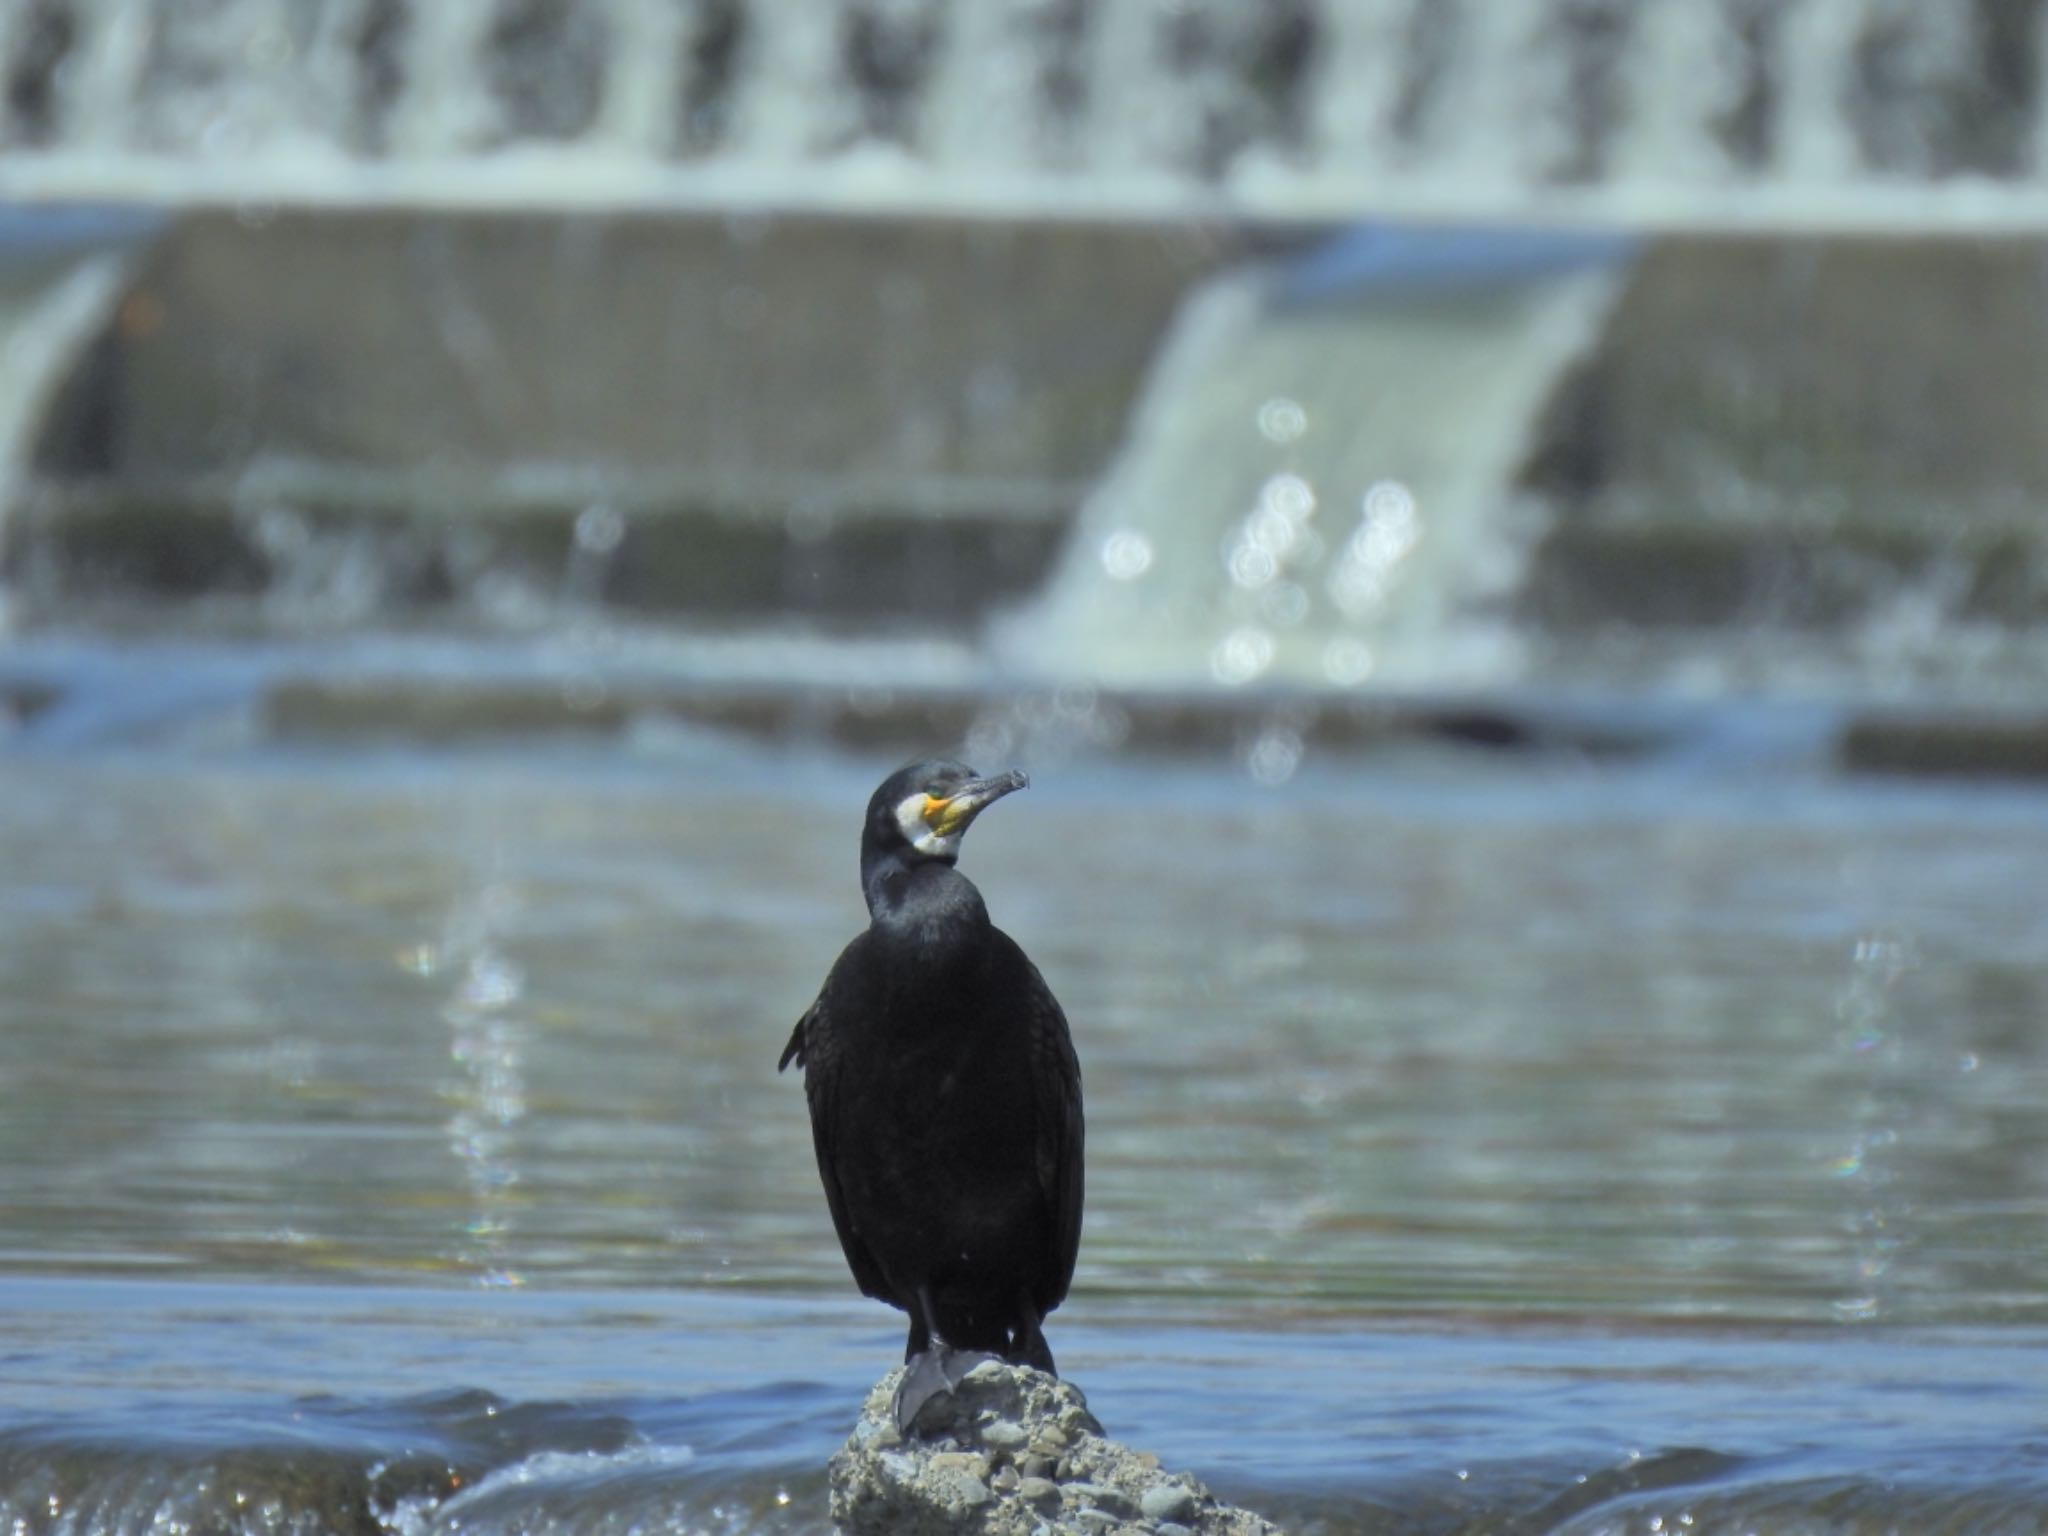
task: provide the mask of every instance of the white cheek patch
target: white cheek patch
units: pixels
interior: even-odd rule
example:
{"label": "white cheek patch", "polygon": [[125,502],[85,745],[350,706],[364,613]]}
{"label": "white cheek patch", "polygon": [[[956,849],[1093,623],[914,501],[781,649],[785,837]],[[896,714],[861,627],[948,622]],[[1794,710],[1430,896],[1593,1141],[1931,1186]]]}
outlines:
{"label": "white cheek patch", "polygon": [[959,835],[942,836],[925,821],[925,809],[929,797],[920,791],[904,799],[896,808],[896,818],[904,838],[916,851],[930,856],[957,857]]}

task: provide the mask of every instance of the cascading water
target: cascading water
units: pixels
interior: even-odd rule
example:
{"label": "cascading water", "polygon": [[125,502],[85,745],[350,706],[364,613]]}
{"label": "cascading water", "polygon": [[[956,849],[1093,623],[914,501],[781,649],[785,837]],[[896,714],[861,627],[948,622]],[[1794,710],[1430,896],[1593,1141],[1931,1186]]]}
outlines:
{"label": "cascading water", "polygon": [[[131,269],[134,243],[151,221],[86,210],[55,219],[13,220],[0,207],[0,549],[5,547],[8,514],[24,490],[18,474],[51,399],[80,350],[113,311]],[[0,628],[6,620],[6,591],[0,586]]]}
{"label": "cascading water", "polygon": [[1006,628],[1012,664],[1128,684],[1412,685],[1511,681],[1518,667],[1513,633],[1483,615],[1517,580],[1534,517],[1508,490],[1529,449],[1532,429],[1558,378],[1593,338],[1624,271],[1617,242],[1387,234],[1350,240],[1294,271],[1259,268],[1227,273],[1191,296],[1134,409],[1124,449],[1083,508],[1066,559],[1041,603]]}

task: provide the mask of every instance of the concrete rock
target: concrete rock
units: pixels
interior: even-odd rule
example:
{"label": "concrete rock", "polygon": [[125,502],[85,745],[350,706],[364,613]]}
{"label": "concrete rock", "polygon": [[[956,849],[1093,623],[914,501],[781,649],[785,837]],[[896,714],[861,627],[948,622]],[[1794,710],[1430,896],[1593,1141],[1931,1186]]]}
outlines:
{"label": "concrete rock", "polygon": [[1160,1482],[1146,1490],[1140,1501],[1141,1512],[1148,1519],[1155,1521],[1179,1522],[1196,1511],[1199,1501],[1193,1489],[1176,1482]]}
{"label": "concrete rock", "polygon": [[[926,1404],[907,1439],[896,1435],[891,1404],[902,1370],[891,1371],[869,1394],[854,1432],[830,1464],[831,1514],[836,1528],[849,1536],[1094,1536],[1115,1528],[1152,1529],[1169,1520],[1193,1536],[1280,1536],[1278,1528],[1249,1511],[1221,1504],[1194,1478],[1161,1470],[1156,1457],[1108,1439],[1077,1388],[1040,1371],[989,1361],[971,1370],[957,1391]],[[1043,1455],[1025,1453],[1025,1447],[1058,1448],[1063,1486],[1020,1465]]]}

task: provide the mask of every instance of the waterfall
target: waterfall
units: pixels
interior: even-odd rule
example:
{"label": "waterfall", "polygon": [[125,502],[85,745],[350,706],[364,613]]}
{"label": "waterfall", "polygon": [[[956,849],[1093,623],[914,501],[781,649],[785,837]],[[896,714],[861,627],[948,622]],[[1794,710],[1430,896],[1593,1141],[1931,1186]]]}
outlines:
{"label": "waterfall", "polygon": [[1513,588],[1536,523],[1511,490],[1540,413],[1562,373],[1593,339],[1620,282],[1622,248],[1608,242],[1383,233],[1353,238],[1301,272],[1259,267],[1222,274],[1190,296],[1144,387],[1119,455],[1083,508],[1064,561],[1043,598],[1004,627],[1000,646],[1011,667],[1137,685],[1432,686],[1513,680],[1519,660],[1512,628],[1487,617],[1488,604]]}
{"label": "waterfall", "polygon": [[[139,231],[133,218],[101,217],[88,213],[50,227],[46,220],[24,228],[0,214],[0,561],[4,561],[10,532],[6,522],[19,503],[30,441],[81,348],[108,320],[125,288],[132,263],[127,245]],[[6,589],[0,586],[0,629],[7,618]]]}

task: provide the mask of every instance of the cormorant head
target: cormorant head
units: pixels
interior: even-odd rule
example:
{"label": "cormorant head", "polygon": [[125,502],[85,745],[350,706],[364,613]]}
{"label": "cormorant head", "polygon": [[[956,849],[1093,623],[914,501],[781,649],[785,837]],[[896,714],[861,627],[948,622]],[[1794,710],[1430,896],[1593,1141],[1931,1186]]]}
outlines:
{"label": "cormorant head", "polygon": [[1028,784],[1028,776],[1018,769],[982,778],[960,762],[934,759],[911,764],[891,775],[875,792],[868,807],[862,842],[862,859],[864,878],[884,858],[908,864],[928,859],[952,863],[957,859],[961,837],[979,812],[998,798]]}

